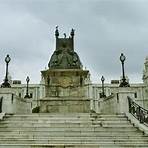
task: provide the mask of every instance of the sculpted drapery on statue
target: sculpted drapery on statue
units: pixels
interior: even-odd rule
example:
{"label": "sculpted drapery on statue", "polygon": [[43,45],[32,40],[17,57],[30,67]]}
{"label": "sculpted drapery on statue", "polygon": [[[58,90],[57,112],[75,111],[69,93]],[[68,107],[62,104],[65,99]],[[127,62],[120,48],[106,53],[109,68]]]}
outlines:
{"label": "sculpted drapery on statue", "polygon": [[82,65],[80,60],[79,57],[75,51],[74,53],[74,29],[71,30],[71,34],[70,34],[69,38],[66,38],[66,34],[64,32],[64,38],[59,38],[59,34],[58,27],[56,27],[55,35],[56,37],[56,49],[51,57],[50,61],[49,62],[48,67],[51,69],[82,69]]}

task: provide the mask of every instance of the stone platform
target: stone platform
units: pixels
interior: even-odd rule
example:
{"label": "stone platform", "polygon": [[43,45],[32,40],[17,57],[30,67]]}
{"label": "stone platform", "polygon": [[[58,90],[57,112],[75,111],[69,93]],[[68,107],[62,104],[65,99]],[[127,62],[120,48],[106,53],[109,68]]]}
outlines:
{"label": "stone platform", "polygon": [[70,113],[68,112],[73,113],[71,112],[78,113],[86,113],[90,112],[90,100],[88,97],[88,85],[87,81],[89,80],[89,71],[80,69],[49,69],[45,71],[42,71],[42,77],[44,78],[45,82],[45,98],[40,99],[40,112],[43,113]]}

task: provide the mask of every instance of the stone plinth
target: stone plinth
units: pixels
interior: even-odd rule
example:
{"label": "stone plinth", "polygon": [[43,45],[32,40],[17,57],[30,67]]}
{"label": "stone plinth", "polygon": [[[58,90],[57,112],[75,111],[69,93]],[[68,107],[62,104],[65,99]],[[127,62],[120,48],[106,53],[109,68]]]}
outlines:
{"label": "stone plinth", "polygon": [[40,112],[43,113],[47,112],[49,113],[53,112],[58,113],[70,113],[74,112],[79,113],[88,113],[90,109],[90,100],[85,98],[69,97],[50,97],[45,98],[41,100],[40,101]]}
{"label": "stone plinth", "polygon": [[85,81],[88,75],[89,71],[85,70],[77,69],[49,69],[45,71],[41,71],[43,77],[45,81],[45,96],[48,97],[54,96],[58,97],[62,96],[76,96],[83,97],[85,96],[85,92],[84,88],[85,84]]}
{"label": "stone plinth", "polygon": [[134,97],[135,92],[134,91],[133,92],[131,88],[126,89],[128,88],[120,88],[120,89],[117,96],[118,108],[118,112],[121,113],[125,113],[129,112],[129,106],[127,97],[135,98]]}
{"label": "stone plinth", "polygon": [[90,107],[89,103],[90,105],[89,99],[87,99],[87,92],[88,90],[86,82],[89,76],[89,74],[88,76],[89,71],[80,69],[49,69],[45,71],[42,71],[42,77],[44,78],[45,84],[45,95],[46,97],[40,100],[40,112],[68,112],[89,112]]}

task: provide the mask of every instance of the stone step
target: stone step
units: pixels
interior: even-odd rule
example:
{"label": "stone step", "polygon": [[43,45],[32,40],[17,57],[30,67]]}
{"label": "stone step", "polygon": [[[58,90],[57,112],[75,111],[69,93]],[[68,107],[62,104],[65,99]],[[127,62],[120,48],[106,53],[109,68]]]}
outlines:
{"label": "stone step", "polygon": [[[89,123],[82,124],[76,123],[70,124],[66,123],[68,124],[64,123],[63,124],[55,123],[47,123],[49,124],[45,123],[47,124],[37,123],[31,123],[33,124],[25,123],[21,123],[23,124],[19,123],[15,124],[16,123],[12,124],[2,124],[4,125],[0,124],[0,127],[6,128],[9,127],[32,127],[30,126],[35,127],[48,127],[46,128],[51,127],[59,127],[63,128],[68,127],[66,128],[70,127],[68,128],[75,127],[91,127],[89,126],[96,127],[100,127],[100,125],[99,124],[95,125],[93,125]],[[121,127],[133,127],[130,125],[124,125]]]}
{"label": "stone step", "polygon": [[77,137],[70,137],[66,136],[68,137],[64,136],[63,137],[61,136],[62,137],[57,136],[53,137],[46,137],[48,136],[43,137],[31,136],[30,135],[27,137],[21,137],[17,135],[12,137],[11,135],[6,137],[1,137],[1,140],[5,140],[20,139],[41,139],[46,140],[44,139],[49,140],[56,140],[54,139],[59,140],[87,140],[85,141],[90,140],[105,140],[103,139],[108,140],[146,140],[144,141],[148,140],[148,139],[147,135],[146,137],[144,136],[108,136],[92,137],[88,137],[88,134],[85,138],[85,136]]}
{"label": "stone step", "polygon": [[[33,134],[29,135],[25,134],[21,135],[13,135],[9,134],[11,135],[5,135],[3,138],[1,135],[1,140],[5,140],[16,139],[26,139],[24,138],[29,139],[49,139],[53,140],[54,138],[56,139],[58,139],[54,137],[61,136],[61,137],[63,136],[65,140],[67,139],[68,135],[40,135],[42,136],[38,135],[31,135]],[[141,135],[141,137],[138,135],[132,138],[130,137],[131,138],[126,138],[124,137],[128,135],[123,136],[119,135],[119,137],[113,138],[117,135],[112,135],[109,137],[108,138],[106,134],[106,138],[104,135],[99,136],[101,135],[92,135],[92,136],[91,138],[91,134],[89,138],[86,138],[87,141],[89,139],[94,138],[95,140],[95,136],[98,136],[98,140],[100,139],[104,140],[102,139],[108,139],[108,141],[111,139],[122,139],[120,138],[128,140],[132,140],[136,139],[140,141],[141,140],[147,140],[147,137],[143,138]],[[80,137],[83,137],[81,136],[86,137],[84,136],[88,137],[88,135],[80,135],[82,136],[76,135],[71,135],[71,139],[72,141],[73,137],[77,136],[77,140],[78,139],[86,140],[85,139]],[[105,138],[100,138],[103,137]]]}
{"label": "stone step", "polygon": [[90,131],[83,132],[79,131],[71,132],[72,131],[61,132],[50,132],[46,131],[48,132],[32,131],[13,131],[9,132],[0,132],[0,137],[16,136],[17,134],[21,137],[28,135],[31,136],[44,137],[48,137],[46,136],[51,137],[60,136],[64,137],[63,136],[67,137],[68,136],[74,137],[78,136],[76,137],[86,136],[87,138],[88,134],[91,138],[91,136],[93,137],[97,136],[98,137],[111,135],[109,136],[124,136],[122,135],[127,136],[134,136],[132,135],[142,136],[142,133],[140,132],[131,131],[127,133],[128,132],[108,132],[110,131],[106,132],[107,131],[101,132],[103,131],[99,132],[95,131],[91,132],[92,131],[88,132]]}
{"label": "stone step", "polygon": [[130,121],[125,118],[113,118],[115,119],[109,118],[104,119],[106,118],[85,118],[87,119],[83,118],[66,118],[62,117],[64,118],[3,118],[5,119],[1,121],[11,121],[9,122],[14,121],[18,121],[16,122],[21,121],[35,121],[33,122],[38,121],[95,121],[110,122],[127,122],[125,121],[129,122]]}
{"label": "stone step", "polygon": [[[51,117],[49,118],[56,117],[62,117],[60,118],[67,117],[75,117],[73,118],[78,117],[82,117],[87,118],[95,115],[88,113],[32,113],[30,114],[6,114],[5,117],[22,117],[20,118],[25,117],[42,117],[40,118],[45,117]],[[122,114],[121,116],[123,116]]]}
{"label": "stone step", "polygon": [[58,116],[20,116],[12,115],[10,116],[4,116],[4,119],[11,120],[15,120],[13,119],[18,120],[24,119],[29,120],[29,119],[36,120],[40,120],[38,119],[45,120],[50,120],[48,119],[53,120],[57,120],[61,119],[62,121],[62,119],[66,120],[70,119],[68,120],[90,120],[88,119],[95,120],[106,120],[104,121],[109,120],[113,121],[118,120],[126,120],[128,119],[123,116],[124,117],[95,117],[91,116],[85,117],[76,116],[78,117],[68,116],[70,117],[64,116],[63,117],[61,116],[56,117]]}
{"label": "stone step", "polygon": [[10,127],[4,128],[0,127],[0,132],[4,131],[3,132],[19,131],[42,131],[40,132],[49,131],[58,131],[56,132],[63,131],[82,131],[80,132],[85,131],[99,131],[97,132],[104,131],[110,131],[108,132],[115,131],[122,132],[122,131],[124,132],[137,131],[135,132],[140,131],[136,128],[128,127],[122,127],[124,128],[118,127],[111,128],[97,127],[75,127],[67,128],[69,127],[65,128],[55,127],[56,128],[52,127]]}
{"label": "stone step", "polygon": [[59,140],[105,140],[103,139],[108,140],[121,140],[119,139],[124,140],[122,139],[127,140],[148,140],[148,136],[142,136],[144,135],[140,136],[133,136],[135,135],[131,136],[106,136],[96,137],[92,137],[86,136],[88,137],[81,137],[83,136],[79,137],[58,137],[60,136],[52,137],[40,137],[34,136],[30,137],[32,136],[25,137],[21,137],[17,135],[18,136],[12,136],[14,137],[10,136],[6,137],[1,137],[1,140],[5,140],[20,139],[27,139],[27,138],[39,140],[41,139],[42,140],[46,140],[44,139],[49,140],[56,140],[54,139]]}
{"label": "stone step", "polygon": [[47,121],[43,120],[39,120],[35,121],[31,120],[23,120],[19,121],[15,120],[3,120],[5,121],[1,121],[0,124],[4,124],[4,123],[8,124],[19,123],[25,122],[23,123],[58,123],[56,122],[61,123],[83,123],[81,124],[86,123],[90,123],[101,124],[99,123],[106,124],[131,124],[130,122],[125,120],[126,121],[121,120],[123,121],[106,121],[92,120],[87,120],[89,121],[83,120],[55,120],[57,121],[53,120],[45,120]]}
{"label": "stone step", "polygon": [[[25,121],[27,120],[22,120],[18,122],[19,121],[14,120],[10,121],[5,120],[5,121],[0,122],[0,124],[11,124],[15,123],[13,124],[22,123],[27,123],[25,124],[30,123],[30,124],[35,123],[56,123],[56,125],[58,121],[59,124],[65,123],[63,124],[68,123],[70,124],[73,123],[71,124],[76,123],[81,123],[79,124],[83,123],[81,124],[85,123],[83,124],[87,123],[91,123],[89,124],[96,123],[100,124],[101,122],[102,121],[95,121],[87,120],[89,121],[79,120],[72,120],[74,121],[68,120],[57,120],[59,121],[47,120],[48,121],[39,120],[36,122],[35,122],[31,120],[29,121],[30,120]],[[116,125],[116,122],[105,122],[103,121],[102,123],[115,123]],[[127,123],[129,123],[125,121],[119,123],[124,123],[122,124]]]}
{"label": "stone step", "polygon": [[95,135],[89,135],[91,136],[86,135],[76,136],[78,135],[73,136],[63,135],[59,136],[61,135],[55,135],[57,136],[52,135],[48,136],[50,135],[34,135],[36,134],[32,135],[34,134],[27,135],[29,134],[12,134],[6,135],[8,134],[1,136],[0,137],[2,139],[6,139],[6,138],[10,139],[9,138],[11,139],[13,136],[13,138],[24,139],[28,138],[31,139],[50,139],[48,140],[52,139],[50,140],[55,139],[61,139],[59,138],[66,139],[128,139],[126,140],[131,139],[148,139],[148,136],[140,135],[136,135],[138,134],[134,135],[135,134],[131,135],[109,135],[111,136],[107,135],[103,135],[95,137],[97,136]]}
{"label": "stone step", "polygon": [[132,145],[143,144],[147,144],[147,140],[145,139],[146,140],[134,139],[136,140],[132,139],[129,140],[125,139],[127,140],[117,139],[108,139],[110,140],[106,139],[102,140],[103,139],[99,140],[83,140],[85,139],[79,140],[63,140],[59,139],[55,140],[45,139],[28,139],[30,140],[26,139],[27,140],[23,139],[11,139],[7,140],[2,140],[1,139],[0,144],[75,144],[73,143],[78,144],[99,144],[97,145],[104,144],[114,144],[114,146],[118,144],[123,144],[121,145],[127,144],[127,143]]}
{"label": "stone step", "polygon": [[120,145],[127,144],[133,145],[142,144],[147,144],[148,146],[147,140],[143,141],[145,140],[141,141],[129,140],[102,140],[98,141],[100,140],[94,140],[96,141],[92,140],[88,141],[78,140],[80,141],[76,140],[77,141],[73,140],[72,141],[70,140],[71,141],[66,140],[62,141],[63,140],[59,141],[61,140],[46,140],[42,139],[44,140],[27,139],[21,140],[23,139],[17,139],[15,140],[9,140],[11,141],[6,140],[2,140],[1,139],[0,144],[17,144],[15,143],[20,144],[99,144],[97,145],[102,144],[100,145],[105,144],[122,144]]}
{"label": "stone step", "polygon": [[[39,117],[31,117],[33,118],[29,117],[4,117],[4,119],[8,120],[6,121],[13,120],[18,120],[16,121],[25,120],[30,120],[34,121],[43,120],[47,121],[45,120],[56,120],[54,121],[59,120],[83,120],[86,121],[93,120],[95,119],[90,117],[88,118],[80,118],[66,117],[61,118],[63,117],[51,117],[53,118],[49,117],[41,117],[43,118]],[[108,118],[106,119],[110,119],[112,118]],[[116,118],[116,119],[120,120],[117,118]],[[125,118],[120,118],[123,119]]]}
{"label": "stone step", "polygon": [[113,127],[113,128],[117,127],[126,128],[126,127],[128,128],[133,127],[132,125],[128,124],[129,125],[125,124],[119,125],[118,124],[116,125],[112,124],[114,125],[107,125],[93,124],[93,125],[88,123],[82,124],[76,123],[70,124],[62,123],[64,124],[52,123],[47,123],[49,124],[45,123],[47,124],[35,123],[30,124],[28,123],[29,124],[25,123],[20,124],[22,123],[19,123],[15,124],[10,124],[12,125],[8,124],[2,124],[4,125],[0,124],[1,129],[2,128],[13,127],[32,127],[30,126],[35,127],[47,127],[48,129],[48,127],[52,128],[50,127],[56,128],[54,127],[61,128],[70,128],[74,127],[72,128],[77,127],[87,127],[85,128],[90,127],[100,127],[109,128]]}
{"label": "stone step", "polygon": [[37,130],[31,129],[32,130],[27,129],[29,130],[9,130],[3,131],[5,130],[0,131],[0,135],[6,133],[4,134],[12,133],[10,134],[15,133],[13,134],[20,133],[31,133],[29,132],[34,133],[45,132],[45,133],[49,132],[55,134],[56,132],[64,135],[65,132],[76,133],[83,133],[81,132],[85,133],[83,132],[87,133],[86,132],[90,134],[91,133],[96,132],[100,132],[100,134],[102,133],[103,135],[106,131],[106,133],[113,133],[111,134],[115,133],[118,134],[122,132],[122,134],[125,134],[127,131],[129,134],[133,134],[134,132],[137,133],[141,133],[142,135],[142,132],[140,132],[137,130],[132,130],[120,131],[122,130],[117,131],[113,131],[109,130],[111,131],[105,130],[107,131],[103,130],[75,130],[77,129],[73,130],[69,129],[65,130],[60,130],[62,129],[58,130],[60,131],[52,129],[48,130],[50,129],[45,130],[41,130],[35,129]]}
{"label": "stone step", "polygon": [[34,113],[32,114],[20,114],[8,115],[6,114],[5,118],[10,118],[8,117],[17,118],[49,118],[47,117],[52,118],[56,118],[54,117],[59,118],[72,118],[70,117],[75,118],[125,118],[125,115],[122,114],[118,115],[95,115],[97,114],[93,115],[92,115],[88,113],[76,114],[78,113],[74,114],[69,113],[65,114],[61,114],[45,113],[40,113],[38,114]]}
{"label": "stone step", "polygon": [[92,118],[87,119],[75,118],[77,119],[71,118],[46,118],[38,119],[40,118],[36,119],[26,118],[27,119],[18,118],[12,119],[14,118],[4,118],[3,122],[4,121],[18,121],[16,122],[27,121],[38,122],[39,121],[46,122],[51,121],[58,122],[59,120],[62,121],[77,121],[75,120],[80,121],[86,121],[84,122],[91,121],[100,121],[105,122],[103,121],[108,122],[108,121],[111,122],[117,122],[115,121],[120,122],[124,121],[123,122],[125,121],[130,122],[125,118],[113,118],[115,119],[109,118],[104,119],[106,118],[100,118],[96,119]]}
{"label": "stone step", "polygon": [[0,144],[0,148],[5,148],[3,147],[8,148],[140,148],[138,147],[143,148],[148,148],[148,145],[146,144],[138,144],[134,145],[126,144],[120,145],[122,144],[118,145],[120,144],[116,145],[112,144],[98,144],[100,145],[96,144],[73,144],[75,145],[71,144],[29,144],[31,145],[25,144]]}
{"label": "stone step", "polygon": [[87,121],[75,120],[74,121],[70,120],[61,120],[57,121],[49,120],[47,121],[39,120],[36,122],[35,122],[31,120],[30,121],[28,120],[29,121],[24,120],[23,122],[23,120],[18,122],[19,121],[14,120],[10,121],[5,120],[7,121],[4,121],[0,122],[0,125],[5,124],[18,124],[16,125],[21,124],[43,124],[41,123],[46,124],[97,124],[112,125],[126,125],[124,124],[129,125],[130,125],[132,124],[128,121],[89,121],[91,120]]}
{"label": "stone step", "polygon": [[[107,128],[108,127],[109,128],[114,127],[112,128],[119,127],[133,127],[133,125],[129,124],[123,124],[125,125],[121,124],[123,125],[118,124],[114,125],[116,124],[103,124],[102,127]],[[136,126],[135,125],[135,127],[136,127]]]}
{"label": "stone step", "polygon": [[11,124],[11,126],[8,124],[6,124],[0,125],[0,129],[5,128],[16,128],[14,127],[23,128],[32,128],[30,127],[35,128],[61,128],[65,129],[70,128],[93,128],[95,129],[100,128],[104,128],[105,130],[105,131],[110,128],[114,128],[112,129],[118,128],[116,129],[120,128],[122,131],[122,129],[126,129],[133,128],[133,126],[129,124],[130,125],[123,124],[125,125],[104,125],[106,124],[102,125],[97,124],[95,125],[96,124],[93,125],[85,123],[87,124],[77,124],[79,123],[75,124],[77,123],[73,124],[57,124],[51,123],[53,124],[47,123],[49,124],[43,124],[37,123],[29,124],[23,123],[21,127],[21,124]]}

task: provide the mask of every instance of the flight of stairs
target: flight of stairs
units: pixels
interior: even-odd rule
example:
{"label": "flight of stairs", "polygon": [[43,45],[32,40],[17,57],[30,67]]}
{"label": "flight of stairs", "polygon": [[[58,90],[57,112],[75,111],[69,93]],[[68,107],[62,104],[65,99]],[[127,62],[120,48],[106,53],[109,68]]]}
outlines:
{"label": "flight of stairs", "polygon": [[58,114],[54,113],[50,114],[49,113],[45,114],[38,114],[22,114],[6,115],[3,121],[0,121],[0,148],[60,148],[118,148],[123,147],[121,148],[128,147],[132,148],[139,147],[148,148],[148,136],[144,135],[140,130],[132,125],[123,114],[119,115],[101,115],[93,113],[92,114],[86,113],[76,113]]}

